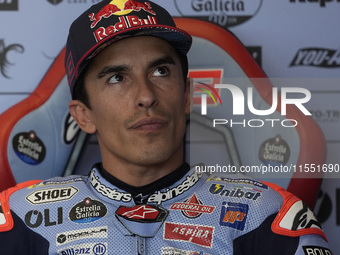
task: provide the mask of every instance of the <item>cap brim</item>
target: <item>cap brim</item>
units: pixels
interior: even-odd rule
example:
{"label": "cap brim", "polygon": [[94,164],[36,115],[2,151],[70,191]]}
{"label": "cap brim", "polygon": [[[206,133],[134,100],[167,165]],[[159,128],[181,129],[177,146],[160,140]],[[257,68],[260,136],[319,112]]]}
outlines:
{"label": "cap brim", "polygon": [[88,60],[92,59],[108,46],[116,42],[125,38],[136,36],[154,36],[165,40],[181,53],[185,55],[187,54],[192,44],[192,36],[183,30],[176,28],[167,26],[157,25],[153,25],[145,26],[139,27],[134,27],[130,29],[126,29],[118,33],[114,33],[111,37],[109,36],[103,40],[99,42],[93,47],[80,59],[79,63],[77,76],[79,75],[86,65]]}

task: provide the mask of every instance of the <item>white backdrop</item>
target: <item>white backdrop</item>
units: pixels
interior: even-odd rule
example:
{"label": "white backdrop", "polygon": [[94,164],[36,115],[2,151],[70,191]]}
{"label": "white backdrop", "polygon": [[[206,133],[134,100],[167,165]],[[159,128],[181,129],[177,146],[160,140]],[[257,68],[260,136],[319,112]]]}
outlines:
{"label": "white backdrop", "polygon": [[[229,29],[247,46],[269,77],[278,78],[340,78],[340,0],[334,0],[231,0],[154,0],[167,9],[175,16],[188,16],[216,22]],[[76,16],[91,5],[100,0],[0,0],[0,114],[13,105],[28,96],[36,87],[53,61],[65,44],[69,25]],[[312,98],[308,105],[309,109],[325,134],[328,149],[327,162],[333,164],[340,164],[340,84],[335,82],[307,87],[312,93]],[[326,231],[335,254],[340,254],[340,247],[337,240],[340,233],[340,198],[340,179],[326,179],[323,184],[322,195],[319,200],[316,209]]]}

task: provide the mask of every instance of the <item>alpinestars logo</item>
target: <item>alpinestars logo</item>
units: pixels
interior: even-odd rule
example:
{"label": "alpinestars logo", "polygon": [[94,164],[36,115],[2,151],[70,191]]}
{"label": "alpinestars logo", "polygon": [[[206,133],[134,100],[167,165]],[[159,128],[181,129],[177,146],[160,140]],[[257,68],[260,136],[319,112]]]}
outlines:
{"label": "alpinestars logo", "polygon": [[124,218],[130,221],[132,221],[144,223],[149,223],[160,222],[164,221],[168,214],[167,210],[158,206],[154,205],[137,205],[139,206],[132,207],[128,207],[120,206],[116,212],[116,215]]}
{"label": "alpinestars logo", "polygon": [[[22,45],[18,44],[12,44],[8,46],[5,46],[5,43],[3,39],[0,39],[0,71],[3,77],[4,77],[8,79],[10,78],[8,74],[7,75],[8,67],[15,64],[11,62],[8,59],[8,53],[12,51],[15,51],[19,53],[23,53],[24,52],[24,48]],[[1,0],[0,2],[1,4]]]}
{"label": "alpinestars logo", "polygon": [[157,191],[157,193],[153,194],[149,197],[148,202],[153,203],[161,204],[161,203],[169,200],[182,194],[188,190],[196,184],[200,179],[203,175],[203,173],[200,173],[195,171],[192,175],[186,177],[186,179],[181,183],[177,186],[170,189],[166,189],[166,191],[165,192]]}
{"label": "alpinestars logo", "polygon": [[105,184],[101,183],[100,178],[97,176],[96,176],[94,171],[92,171],[90,175],[90,180],[91,184],[96,191],[105,197],[106,197],[113,200],[118,201],[128,202],[132,200],[132,198],[131,194],[118,191],[117,189],[112,189],[109,187],[105,186]]}
{"label": "alpinestars logo", "polygon": [[339,68],[340,66],[340,49],[334,50],[335,49],[320,48],[314,47],[316,48],[305,48],[298,50],[298,51],[295,56],[290,65],[290,67],[303,66],[313,67],[328,68]]}
{"label": "alpinestars logo", "polygon": [[[289,210],[283,218],[280,223],[280,227],[294,231],[304,229],[312,228],[321,230],[321,226],[319,222],[317,220],[313,212],[301,201],[297,201],[297,202],[293,204]],[[294,217],[293,219],[292,221],[292,217]]]}

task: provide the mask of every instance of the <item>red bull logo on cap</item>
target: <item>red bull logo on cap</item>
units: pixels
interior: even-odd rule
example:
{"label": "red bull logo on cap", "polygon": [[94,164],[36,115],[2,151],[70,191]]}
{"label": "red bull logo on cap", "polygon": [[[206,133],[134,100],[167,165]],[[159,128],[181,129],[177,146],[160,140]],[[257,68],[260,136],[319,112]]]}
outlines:
{"label": "red bull logo on cap", "polygon": [[145,3],[134,1],[136,0],[112,0],[109,4],[105,5],[98,13],[91,13],[89,16],[90,20],[93,21],[90,28],[94,28],[102,19],[103,18],[108,18],[113,15],[121,16],[124,15],[131,13],[133,11],[139,11],[143,10],[153,15],[157,14],[153,11],[151,6],[149,2],[143,2]]}

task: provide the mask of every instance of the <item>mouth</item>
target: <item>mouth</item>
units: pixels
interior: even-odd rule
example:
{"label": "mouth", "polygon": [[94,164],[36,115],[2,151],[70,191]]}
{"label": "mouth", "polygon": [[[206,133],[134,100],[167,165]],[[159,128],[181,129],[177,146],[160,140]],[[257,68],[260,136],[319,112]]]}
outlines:
{"label": "mouth", "polygon": [[136,122],[131,125],[130,129],[134,130],[147,131],[155,131],[159,130],[163,128],[167,125],[167,121],[163,118],[159,117],[146,117]]}

